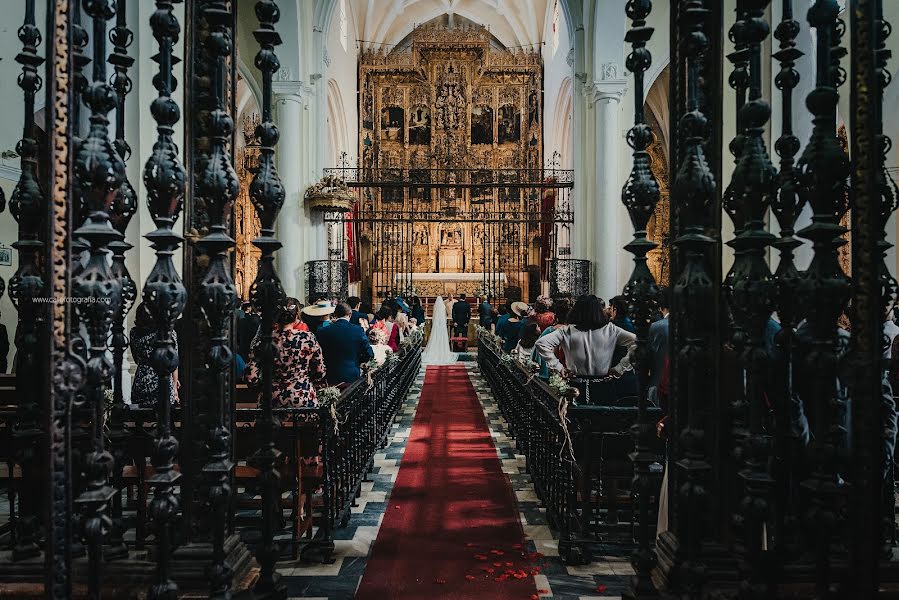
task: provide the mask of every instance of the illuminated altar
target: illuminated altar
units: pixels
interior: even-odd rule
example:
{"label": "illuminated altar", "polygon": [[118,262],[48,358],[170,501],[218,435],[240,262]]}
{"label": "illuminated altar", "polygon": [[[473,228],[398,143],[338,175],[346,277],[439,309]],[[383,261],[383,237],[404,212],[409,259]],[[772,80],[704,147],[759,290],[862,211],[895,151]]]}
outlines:
{"label": "illuminated altar", "polygon": [[348,214],[327,214],[344,259],[350,263],[350,278],[363,282],[363,296],[377,298],[395,293],[437,295],[417,290],[424,285],[438,293],[488,291],[494,295],[524,298],[538,294],[561,240],[569,240],[567,230],[573,218],[568,197],[573,183],[570,171],[559,170],[557,162],[544,168],[542,120],[542,59],[538,49],[506,49],[483,27],[472,24],[466,27],[418,26],[409,36],[410,42],[386,51],[380,48],[362,52],[359,69],[359,165],[326,170],[326,177],[342,178],[355,193],[357,201]]}

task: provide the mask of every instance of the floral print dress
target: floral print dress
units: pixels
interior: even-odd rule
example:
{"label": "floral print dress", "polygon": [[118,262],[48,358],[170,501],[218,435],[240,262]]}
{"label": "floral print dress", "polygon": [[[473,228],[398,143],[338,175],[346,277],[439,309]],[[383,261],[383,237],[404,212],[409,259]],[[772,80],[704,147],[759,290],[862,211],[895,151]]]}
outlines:
{"label": "floral print dress", "polygon": [[[326,373],[322,351],[313,334],[303,325],[285,327],[274,333],[275,355],[273,369],[273,389],[272,406],[277,408],[317,407],[318,403],[315,386],[324,382]],[[258,337],[254,340],[250,361],[247,366],[247,384],[252,388],[260,385],[260,370],[254,354],[260,342]]]}

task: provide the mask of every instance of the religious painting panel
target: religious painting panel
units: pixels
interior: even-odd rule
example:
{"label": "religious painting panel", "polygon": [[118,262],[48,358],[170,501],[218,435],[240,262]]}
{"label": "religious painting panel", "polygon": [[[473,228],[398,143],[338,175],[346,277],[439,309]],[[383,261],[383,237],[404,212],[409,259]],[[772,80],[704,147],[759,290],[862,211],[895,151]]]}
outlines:
{"label": "religious painting panel", "polygon": [[420,105],[413,108],[410,112],[410,116],[408,124],[409,138],[409,143],[413,145],[429,145],[431,142],[431,121],[430,110],[425,106]]}
{"label": "religious painting panel", "polygon": [[493,110],[488,106],[477,106],[472,109],[471,114],[471,144],[493,144]]}
{"label": "religious painting panel", "polygon": [[381,112],[381,137],[382,141],[404,143],[405,139],[403,126],[404,122],[404,111],[401,107],[389,106],[383,108]]}
{"label": "religious painting panel", "polygon": [[498,144],[511,143],[519,143],[521,136],[521,114],[518,108],[512,105],[505,105],[500,107],[497,125],[498,139]]}

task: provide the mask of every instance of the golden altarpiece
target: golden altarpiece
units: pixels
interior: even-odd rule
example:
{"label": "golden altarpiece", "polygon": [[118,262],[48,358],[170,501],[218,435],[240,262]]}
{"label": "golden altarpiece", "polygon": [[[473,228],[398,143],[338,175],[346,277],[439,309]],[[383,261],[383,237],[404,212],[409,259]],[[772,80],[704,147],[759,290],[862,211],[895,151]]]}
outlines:
{"label": "golden altarpiece", "polygon": [[395,293],[428,296],[452,293],[489,293],[498,297],[528,297],[536,295],[559,246],[567,245],[567,229],[572,217],[569,204],[572,172],[543,168],[542,60],[538,50],[506,50],[482,27],[448,28],[434,25],[415,28],[405,44],[388,51],[379,49],[362,52],[359,65],[359,168],[332,169],[356,191],[358,202],[353,212],[329,214],[332,220],[350,224],[343,239],[349,244],[350,268],[365,285],[363,292],[376,298]]}

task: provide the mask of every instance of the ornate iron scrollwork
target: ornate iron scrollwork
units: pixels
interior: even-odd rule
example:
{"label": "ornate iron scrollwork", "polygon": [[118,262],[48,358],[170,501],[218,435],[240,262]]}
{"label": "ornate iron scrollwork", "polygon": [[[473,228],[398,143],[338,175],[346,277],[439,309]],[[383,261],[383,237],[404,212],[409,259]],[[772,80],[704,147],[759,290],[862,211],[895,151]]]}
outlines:
{"label": "ornate iron scrollwork", "polygon": [[622,201],[629,213],[634,229],[634,239],[624,248],[634,255],[634,269],[624,289],[636,330],[637,342],[634,364],[638,379],[638,397],[637,420],[632,427],[634,451],[631,455],[634,472],[632,492],[636,499],[637,515],[637,546],[631,558],[635,572],[625,596],[636,600],[658,597],[650,574],[656,562],[650,501],[657,479],[651,475],[650,467],[657,459],[650,447],[654,430],[647,409],[650,365],[652,361],[648,340],[649,327],[657,310],[658,286],[647,264],[647,253],[658,245],[648,239],[646,229],[660,195],[659,186],[650,168],[650,158],[647,148],[653,140],[653,133],[644,116],[644,74],[651,65],[652,57],[646,45],[655,30],[645,24],[652,7],[651,0],[628,0],[625,11],[633,23],[625,38],[633,46],[625,65],[634,75],[634,124],[626,138],[633,151],[633,167],[622,191]]}
{"label": "ornate iron scrollwork", "polygon": [[743,134],[739,146],[740,154],[731,182],[732,197],[729,212],[734,222],[737,235],[728,243],[736,252],[729,289],[735,331],[744,337],[738,345],[745,374],[741,391],[748,409],[748,429],[740,455],[743,498],[739,505],[738,513],[748,565],[744,578],[743,589],[746,598],[769,598],[771,594],[765,572],[765,522],[768,517],[772,482],[768,468],[770,437],[765,430],[766,396],[769,358],[765,343],[766,328],[773,309],[775,282],[766,261],[766,249],[776,237],[765,230],[765,216],[776,192],[777,172],[768,154],[763,132],[771,113],[770,106],[762,97],[762,70],[761,47],[770,30],[764,16],[768,0],[739,1],[737,6],[743,9],[742,31],[748,52],[748,100],[740,109],[738,117]]}
{"label": "ornate iron scrollwork", "polygon": [[[124,415],[125,407],[122,372],[125,352],[129,344],[125,329],[125,320],[137,297],[137,287],[126,266],[125,255],[133,246],[124,239],[129,222],[137,211],[137,195],[129,181],[127,175],[123,173],[122,183],[113,201],[109,216],[113,226],[121,237],[110,242],[108,246],[112,253],[111,270],[121,289],[121,301],[113,317],[111,344],[113,356],[113,372],[112,376],[113,404],[109,422],[110,429],[109,438],[115,461],[113,478],[115,489],[120,489],[128,436],[124,426]],[[115,148],[122,160],[127,161],[131,154],[131,149],[125,138],[125,98],[133,86],[127,71],[135,59],[128,55],[128,48],[133,41],[133,32],[127,27],[126,0],[117,0],[116,25],[110,32],[109,36],[115,48],[107,61],[116,68],[111,82],[117,96]],[[121,494],[116,494],[113,499],[113,524],[110,534],[110,548],[105,555],[111,559],[126,556],[128,552],[123,540],[125,526],[123,522]]]}
{"label": "ornate iron scrollwork", "polygon": [[121,304],[122,286],[109,267],[107,252],[112,241],[121,238],[121,234],[112,227],[109,214],[116,195],[120,193],[125,178],[124,163],[110,141],[107,115],[117,104],[116,92],[106,80],[106,24],[115,14],[115,7],[110,0],[84,0],[84,10],[92,18],[93,66],[93,77],[81,96],[91,112],[89,133],[82,141],[76,155],[75,170],[86,218],[75,234],[89,246],[89,257],[73,283],[73,296],[78,299],[78,315],[87,332],[89,346],[86,377],[86,398],[91,415],[90,450],[84,462],[86,480],[83,491],[75,502],[81,508],[84,539],[87,545],[89,564],[88,587],[90,596],[100,598],[102,586],[103,544],[113,522],[108,513],[115,490],[110,484],[114,459],[105,444],[106,391],[112,388],[112,364],[107,355],[108,340],[113,319]]}
{"label": "ornate iron scrollwork", "polygon": [[20,494],[22,508],[16,526],[16,541],[13,551],[13,560],[22,560],[38,556],[41,551],[38,544],[41,486],[40,462],[38,456],[41,431],[39,423],[41,394],[40,387],[34,384],[45,375],[40,372],[39,339],[44,322],[41,306],[34,301],[45,293],[42,263],[44,248],[40,235],[45,209],[45,195],[38,178],[38,160],[39,152],[34,119],[35,95],[43,84],[37,69],[45,62],[36,52],[42,40],[40,31],[35,23],[35,0],[26,0],[24,22],[17,32],[23,47],[15,60],[23,67],[18,82],[24,93],[24,118],[23,135],[16,148],[21,158],[21,173],[10,199],[10,210],[19,226],[19,239],[12,245],[19,253],[18,269],[10,282],[10,297],[19,312],[18,328],[15,342],[18,354],[16,374],[17,389],[21,390],[13,435],[17,461],[21,465],[23,482]]}
{"label": "ornate iron scrollwork", "polygon": [[811,505],[806,518],[816,546],[816,583],[819,595],[824,596],[830,585],[831,546],[836,532],[843,492],[839,477],[839,456],[846,441],[845,400],[838,395],[838,366],[840,361],[837,324],[849,298],[849,283],[837,261],[837,248],[846,242],[838,238],[846,231],[839,222],[846,209],[849,163],[836,136],[836,112],[839,96],[837,88],[846,77],[838,63],[845,52],[839,45],[843,27],[838,18],[840,8],[837,0],[817,0],[808,11],[808,21],[817,31],[817,64],[816,87],[808,96],[806,102],[813,115],[813,132],[798,163],[800,197],[813,208],[812,224],[798,233],[813,242],[814,259],[798,281],[797,292],[805,314],[810,341],[805,361],[809,368],[809,396],[801,399],[810,411],[813,425],[813,439],[809,446],[808,456],[813,470],[802,485],[807,491]]}
{"label": "ornate iron scrollwork", "polygon": [[202,43],[209,69],[211,110],[208,115],[208,134],[211,144],[209,151],[200,156],[201,166],[197,183],[197,191],[205,204],[209,220],[208,233],[196,242],[199,249],[209,257],[209,265],[199,287],[199,306],[208,326],[209,338],[206,361],[212,373],[208,402],[209,427],[206,436],[208,455],[202,470],[206,485],[204,503],[214,516],[212,522],[213,561],[207,571],[210,581],[210,598],[229,599],[232,575],[224,548],[227,529],[227,510],[231,493],[230,480],[234,464],[231,458],[231,435],[226,423],[228,397],[229,371],[232,367],[233,353],[230,347],[230,324],[234,309],[238,306],[238,297],[231,274],[229,250],[236,244],[227,231],[233,203],[239,193],[239,180],[232,164],[228,143],[233,130],[233,121],[226,104],[227,69],[226,60],[232,52],[232,14],[224,1],[207,1],[200,7],[209,28],[208,36]]}
{"label": "ornate iron scrollwork", "polygon": [[675,395],[679,407],[685,407],[686,414],[676,414],[675,425],[680,428],[675,457],[678,487],[679,528],[684,558],[681,583],[687,597],[699,599],[706,577],[701,555],[702,540],[706,535],[706,511],[708,507],[712,463],[708,451],[707,430],[710,426],[708,412],[718,396],[709,382],[713,380],[713,346],[716,324],[707,311],[714,303],[716,292],[707,256],[717,241],[706,233],[709,217],[709,207],[714,205],[718,185],[705,153],[709,126],[701,80],[705,58],[710,42],[706,29],[709,12],[703,0],[682,0],[678,9],[681,29],[677,35],[685,71],[684,87],[685,111],[678,123],[678,140],[680,148],[673,164],[676,168],[671,196],[677,235],[674,245],[682,256],[677,258],[678,272],[673,273],[675,309],[680,311],[672,325],[674,332],[673,340],[682,340],[683,346],[678,349]]}
{"label": "ornate iron scrollwork", "polygon": [[254,62],[262,75],[262,119],[256,131],[261,146],[258,169],[250,186],[250,195],[261,222],[260,236],[252,242],[261,252],[257,276],[251,288],[249,297],[261,316],[260,340],[255,352],[260,368],[262,414],[256,424],[261,445],[253,460],[259,469],[263,496],[262,537],[257,556],[261,569],[254,590],[271,598],[285,598],[286,591],[275,568],[279,550],[274,539],[277,517],[276,511],[280,511],[280,475],[275,465],[280,455],[274,440],[278,425],[272,414],[273,366],[276,349],[273,338],[274,312],[284,298],[284,292],[274,267],[274,253],[282,246],[275,236],[274,224],[284,202],[285,192],[274,163],[275,146],[279,138],[279,131],[272,118],[272,75],[281,66],[274,49],[282,41],[275,27],[280,17],[280,10],[275,0],[260,0],[254,5],[259,26],[254,32],[254,37],[261,46]]}
{"label": "ornate iron scrollwork", "polygon": [[156,327],[156,347],[152,355],[152,363],[158,383],[157,409],[158,417],[153,462],[156,472],[148,481],[155,491],[149,512],[156,529],[157,547],[157,580],[149,589],[148,597],[152,600],[176,600],[178,588],[172,577],[170,562],[173,549],[173,526],[180,510],[180,500],[174,490],[182,475],[173,467],[179,444],[172,431],[171,399],[173,395],[173,373],[178,368],[179,360],[173,325],[183,311],[186,300],[186,291],[172,261],[172,256],[183,238],[172,228],[182,210],[186,174],[178,155],[178,148],[173,138],[173,127],[180,118],[180,108],[171,95],[177,85],[172,70],[178,59],[172,55],[180,33],[180,25],[173,12],[176,0],[156,0],[156,10],[149,20],[160,51],[152,58],[159,66],[159,72],[152,80],[159,94],[150,107],[157,124],[157,140],[144,170],[144,183],[147,189],[149,210],[157,229],[146,235],[156,253],[156,262],[143,288],[143,301],[147,306]]}

